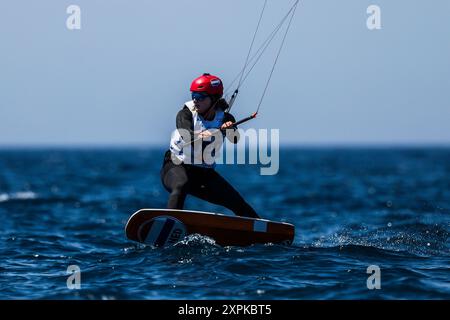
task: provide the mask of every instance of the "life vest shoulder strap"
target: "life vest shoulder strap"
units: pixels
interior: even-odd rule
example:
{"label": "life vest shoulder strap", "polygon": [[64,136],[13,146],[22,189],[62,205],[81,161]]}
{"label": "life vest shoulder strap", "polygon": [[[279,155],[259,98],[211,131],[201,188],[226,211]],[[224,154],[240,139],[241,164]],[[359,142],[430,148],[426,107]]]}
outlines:
{"label": "life vest shoulder strap", "polygon": [[195,106],[194,102],[191,100],[192,101],[188,101],[183,105],[185,106],[190,110],[192,114],[195,114],[196,113]]}

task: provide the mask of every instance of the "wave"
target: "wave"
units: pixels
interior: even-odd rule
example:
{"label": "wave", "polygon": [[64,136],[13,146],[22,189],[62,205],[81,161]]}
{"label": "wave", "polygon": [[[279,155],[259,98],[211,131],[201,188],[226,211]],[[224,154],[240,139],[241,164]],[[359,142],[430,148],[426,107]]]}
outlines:
{"label": "wave", "polygon": [[215,240],[209,237],[203,235],[197,234],[190,234],[183,239],[174,245],[177,246],[199,247],[217,246]]}
{"label": "wave", "polygon": [[318,239],[311,244],[311,248],[372,248],[395,252],[404,252],[418,256],[449,255],[449,245],[450,233],[444,226],[436,224],[410,223],[394,227],[391,226],[369,230],[363,226],[354,226],[342,229],[328,237]]}
{"label": "wave", "polygon": [[11,194],[4,193],[0,194],[0,202],[6,202],[12,200],[30,200],[37,199],[37,194],[31,191],[22,191],[24,192],[9,193]]}

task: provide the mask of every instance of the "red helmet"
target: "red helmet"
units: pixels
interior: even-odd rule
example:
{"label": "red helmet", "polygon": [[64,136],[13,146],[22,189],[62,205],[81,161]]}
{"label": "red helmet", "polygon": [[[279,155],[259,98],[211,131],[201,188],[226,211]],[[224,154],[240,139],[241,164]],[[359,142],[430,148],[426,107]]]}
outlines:
{"label": "red helmet", "polygon": [[201,92],[205,92],[209,95],[218,95],[221,97],[223,94],[223,85],[221,80],[219,77],[211,75],[208,73],[204,73],[203,75],[193,80],[192,85],[191,83],[190,91]]}

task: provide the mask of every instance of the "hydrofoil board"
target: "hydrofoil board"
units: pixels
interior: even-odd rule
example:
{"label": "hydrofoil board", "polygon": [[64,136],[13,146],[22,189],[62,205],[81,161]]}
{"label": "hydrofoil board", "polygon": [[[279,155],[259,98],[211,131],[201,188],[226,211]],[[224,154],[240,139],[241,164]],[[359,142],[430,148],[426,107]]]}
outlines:
{"label": "hydrofoil board", "polygon": [[290,245],[294,238],[295,227],[292,224],[267,220],[196,211],[165,209],[141,209],[132,215],[129,219],[126,225],[126,236],[131,240],[155,246],[164,246],[174,244],[190,234],[198,234],[210,237],[218,244],[222,246],[246,246],[259,243],[262,244],[269,243]]}

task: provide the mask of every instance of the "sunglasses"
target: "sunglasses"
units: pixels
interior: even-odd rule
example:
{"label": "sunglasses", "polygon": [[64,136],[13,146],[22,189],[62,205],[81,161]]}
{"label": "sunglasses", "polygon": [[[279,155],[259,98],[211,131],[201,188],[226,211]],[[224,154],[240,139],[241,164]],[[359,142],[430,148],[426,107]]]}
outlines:
{"label": "sunglasses", "polygon": [[192,100],[201,101],[202,101],[208,97],[208,95],[200,92],[192,92]]}

